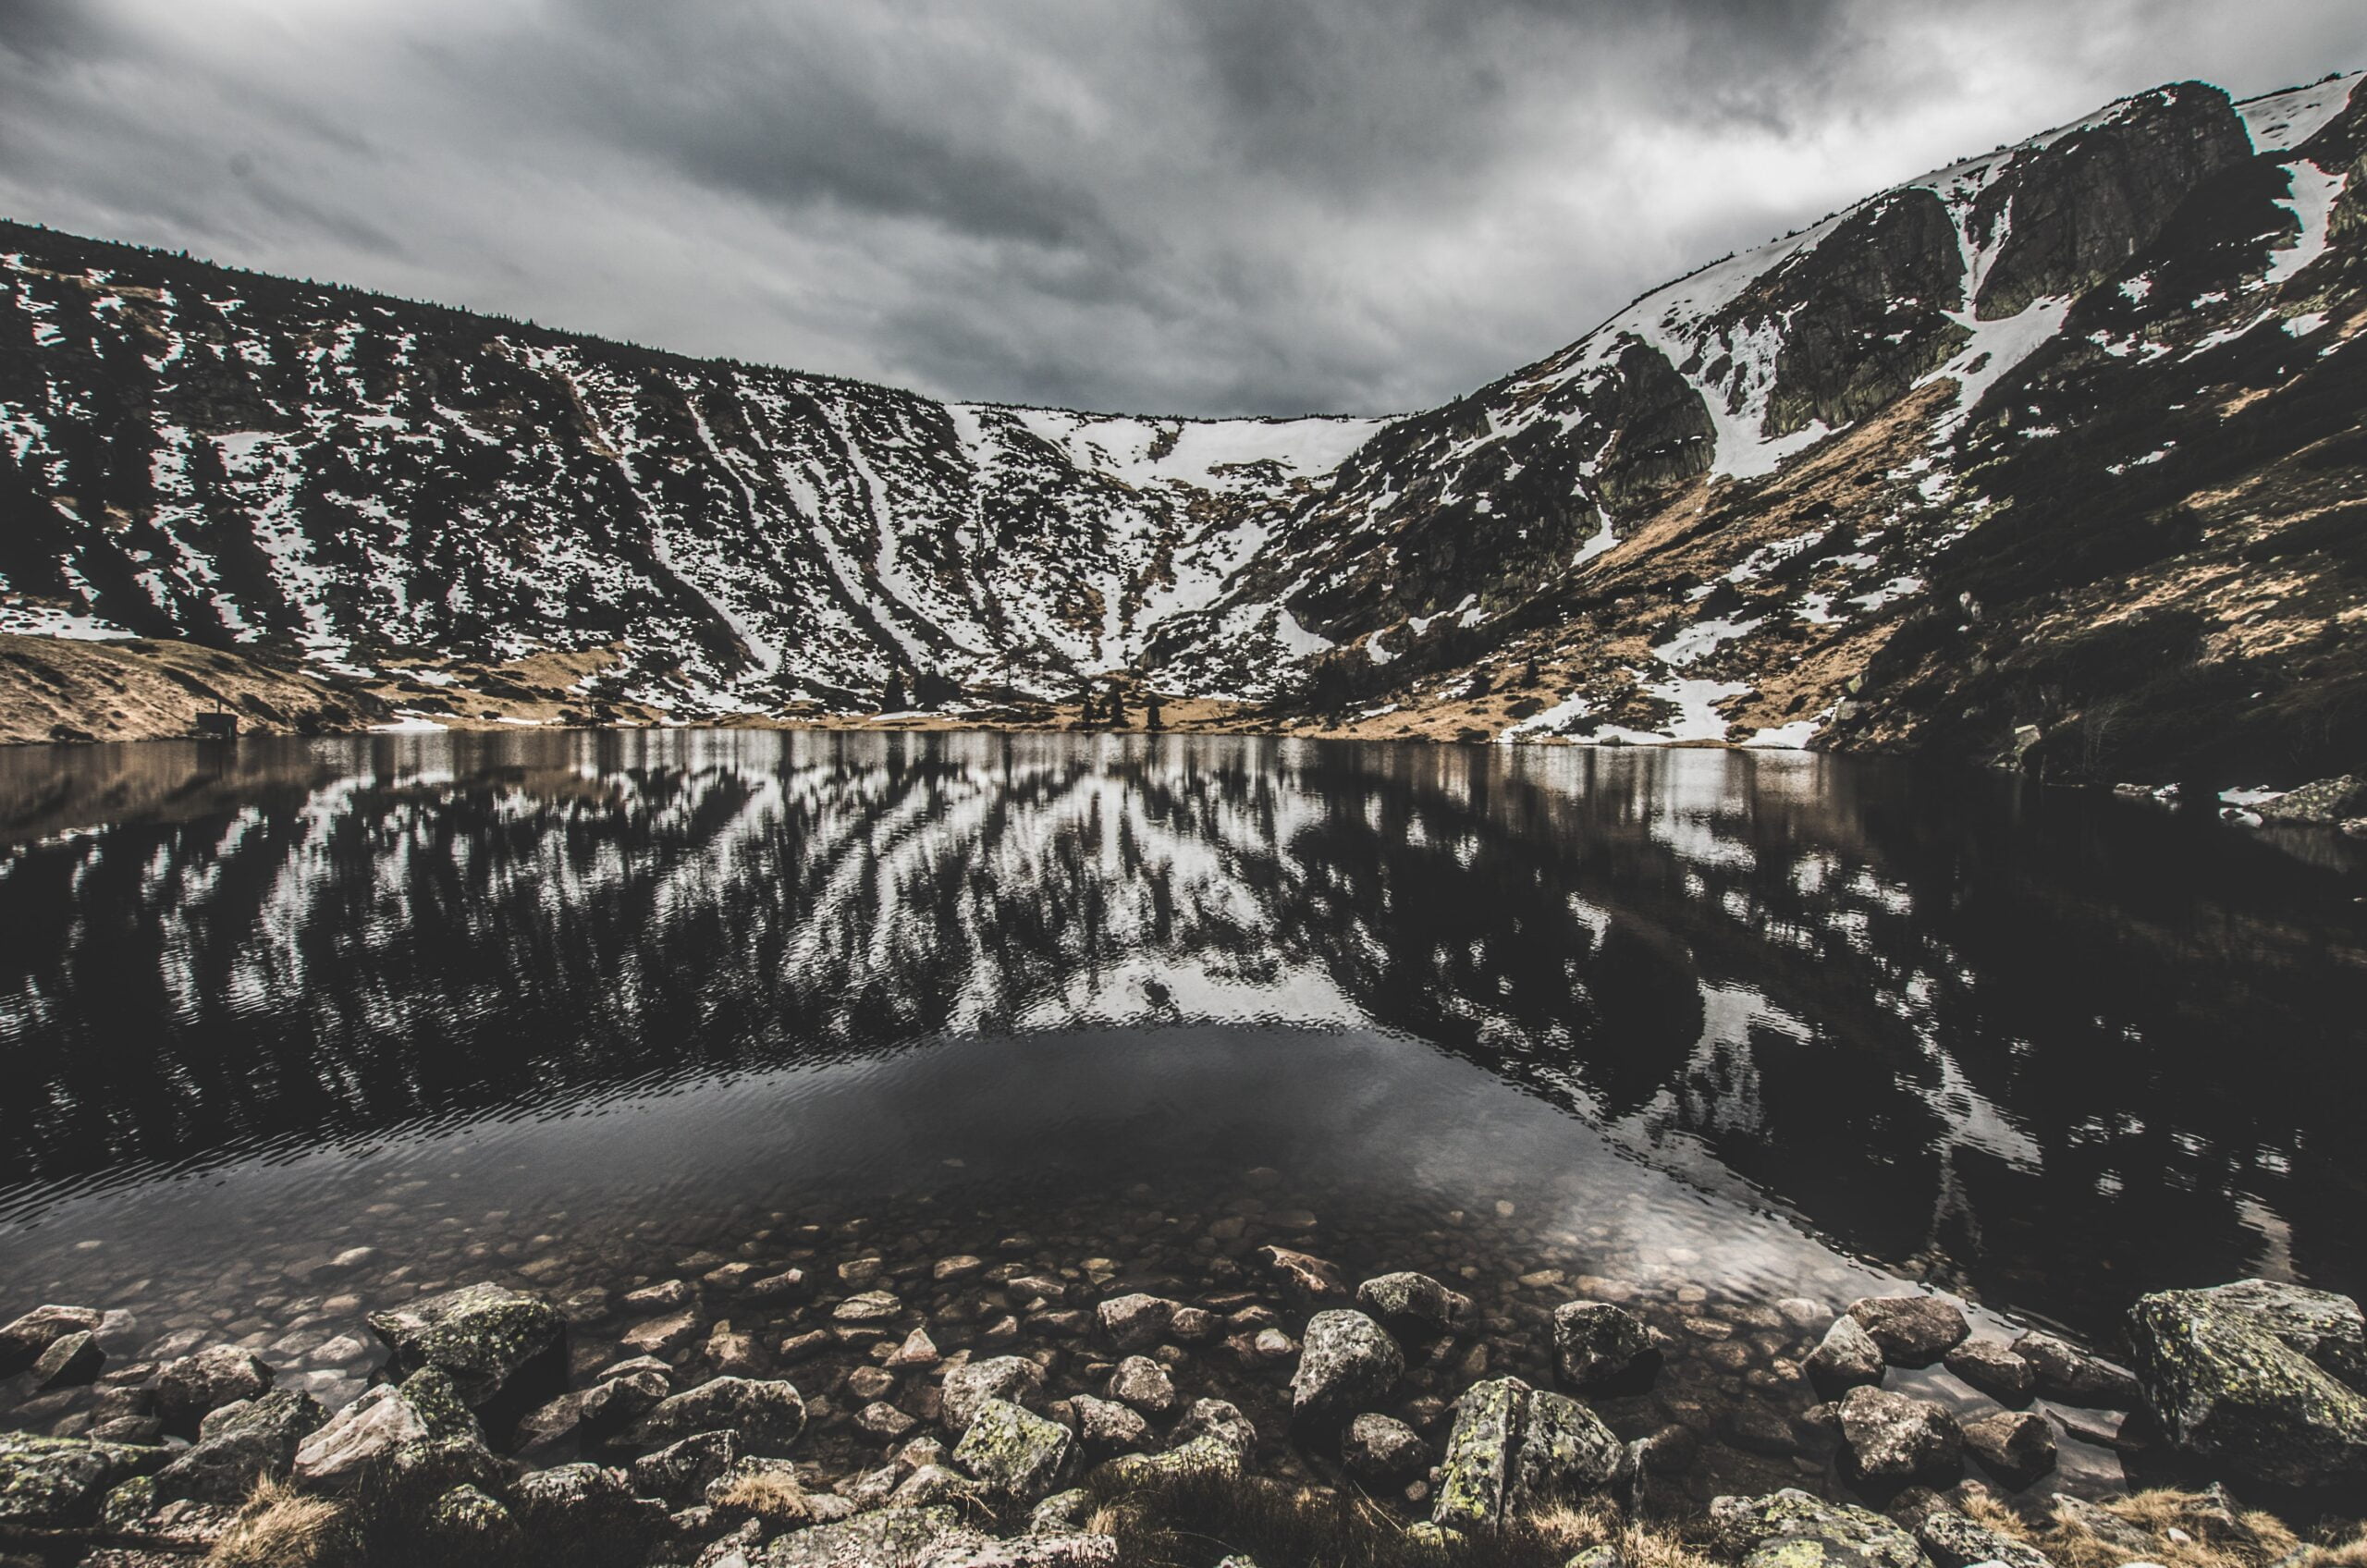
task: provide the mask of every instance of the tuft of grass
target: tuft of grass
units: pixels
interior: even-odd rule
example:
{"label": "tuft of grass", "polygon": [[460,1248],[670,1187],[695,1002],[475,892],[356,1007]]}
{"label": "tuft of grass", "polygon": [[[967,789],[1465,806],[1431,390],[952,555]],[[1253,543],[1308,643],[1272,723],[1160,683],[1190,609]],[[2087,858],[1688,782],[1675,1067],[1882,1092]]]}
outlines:
{"label": "tuft of grass", "polygon": [[719,1498],[718,1506],[726,1510],[736,1510],[776,1524],[802,1524],[810,1517],[811,1510],[807,1496],[794,1476],[784,1472],[767,1470],[743,1474],[737,1477]]}
{"label": "tuft of grass", "polygon": [[[2275,1514],[2236,1507],[2222,1493],[2154,1489],[2102,1501],[2101,1509],[2150,1538],[2145,1561],[2170,1568],[2367,1568],[2367,1537],[2351,1525],[2345,1537],[2306,1543]],[[2035,1525],[1993,1496],[1972,1492],[1962,1499],[1961,1509],[1977,1523],[2036,1547],[2060,1568],[2120,1568],[2131,1559],[2131,1550],[2102,1538],[2067,1510]]]}
{"label": "tuft of grass", "polygon": [[215,1544],[204,1560],[209,1568],[318,1568],[331,1561],[345,1512],[336,1503],[298,1494],[279,1481],[267,1476],[258,1484],[224,1536]]}

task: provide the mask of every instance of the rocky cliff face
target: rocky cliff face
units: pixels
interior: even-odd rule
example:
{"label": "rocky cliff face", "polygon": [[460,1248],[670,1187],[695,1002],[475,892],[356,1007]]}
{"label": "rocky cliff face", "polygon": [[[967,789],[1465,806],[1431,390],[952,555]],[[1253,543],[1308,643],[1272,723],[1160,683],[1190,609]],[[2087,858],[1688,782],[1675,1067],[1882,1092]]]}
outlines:
{"label": "rocky cliff face", "polygon": [[[2349,77],[2240,104],[2200,82],[2140,93],[2077,124],[1932,174],[1646,296],[1564,349],[1451,404],[1397,421],[1185,422],[966,406],[791,373],[676,358],[19,228],[0,237],[0,631],[182,637],[276,652],[460,717],[504,711],[505,689],[583,716],[875,711],[899,672],[915,698],[1061,696],[1104,671],[1166,693],[1263,704],[1254,721],[1360,734],[1909,747],[2099,774],[2285,777],[2328,770],[2367,744],[2367,657],[2354,654],[2362,522],[2367,115]],[[521,673],[560,657],[563,686]]]}

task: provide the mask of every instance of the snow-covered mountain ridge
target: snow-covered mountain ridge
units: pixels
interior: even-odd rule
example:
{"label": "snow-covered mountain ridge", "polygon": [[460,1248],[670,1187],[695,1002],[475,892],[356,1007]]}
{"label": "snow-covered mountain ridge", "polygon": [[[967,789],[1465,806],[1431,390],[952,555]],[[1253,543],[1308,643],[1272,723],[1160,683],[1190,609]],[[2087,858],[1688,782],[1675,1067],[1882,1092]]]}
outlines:
{"label": "snow-covered mountain ridge", "polygon": [[963,405],[793,372],[683,359],[18,227],[0,233],[0,631],[184,638],[285,654],[459,718],[496,713],[522,692],[634,716],[872,712],[894,680],[933,698],[1054,698],[1107,671],[1164,693],[1265,704],[1228,720],[1378,735],[1905,746],[2128,774],[2200,769],[2271,746],[2289,771],[2367,746],[2367,668],[2354,651],[2361,506],[2367,102],[2351,76],[2238,104],[2204,83],[2177,83],[1905,185],[1645,296],[1566,348],[1455,402],[1401,420],[1175,421]]}

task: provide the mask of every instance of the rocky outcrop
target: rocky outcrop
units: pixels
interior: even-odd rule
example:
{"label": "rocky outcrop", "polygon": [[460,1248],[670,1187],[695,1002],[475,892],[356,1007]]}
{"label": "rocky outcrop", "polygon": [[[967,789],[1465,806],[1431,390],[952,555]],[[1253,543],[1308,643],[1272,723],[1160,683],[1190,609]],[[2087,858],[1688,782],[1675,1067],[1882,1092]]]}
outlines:
{"label": "rocky outcrop", "polygon": [[216,1410],[205,1419],[198,1441],[156,1474],[156,1494],[161,1501],[180,1498],[228,1505],[242,1503],[260,1481],[287,1479],[303,1440],[325,1421],[327,1414],[311,1393],[282,1389]]}
{"label": "rocky outcrop", "polygon": [[0,1434],[0,1530],[63,1530],[97,1525],[110,1488],[136,1474],[155,1469],[168,1458],[165,1451],[129,1449],[76,1439],[58,1439],[15,1432]]}
{"label": "rocky outcrop", "polygon": [[332,1415],[307,1436],[293,1454],[292,1473],[299,1487],[320,1492],[349,1492],[373,1478],[391,1478],[436,1467],[456,1475],[490,1475],[496,1467],[476,1421],[447,1374],[432,1367],[417,1372],[399,1385],[379,1385]]}
{"label": "rocky outcrop", "polygon": [[2356,1302],[2328,1293],[2258,1280],[2206,1290],[2165,1292],[2144,1296],[2131,1312],[2129,1332],[2136,1370],[2150,1409],[2172,1445],[2248,1479],[2289,1487],[2341,1487],[2367,1483],[2367,1391],[2360,1376],[2362,1317]]}
{"label": "rocky outcrop", "polygon": [[2250,808],[2265,821],[2326,826],[2335,825],[2367,814],[2367,779],[2352,774],[2309,783]]}
{"label": "rocky outcrop", "polygon": [[1801,1490],[1788,1488],[1759,1498],[1722,1497],[1711,1501],[1709,1523],[1723,1553],[1742,1568],[1931,1568],[1928,1557],[1914,1537],[1884,1516],[1848,1503],[1823,1501]]}

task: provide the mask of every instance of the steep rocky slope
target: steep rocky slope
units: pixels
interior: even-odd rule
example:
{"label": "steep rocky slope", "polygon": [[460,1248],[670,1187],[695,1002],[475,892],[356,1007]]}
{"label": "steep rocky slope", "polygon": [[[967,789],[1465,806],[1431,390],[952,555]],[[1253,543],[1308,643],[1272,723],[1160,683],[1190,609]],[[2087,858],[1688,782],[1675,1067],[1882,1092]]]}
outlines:
{"label": "steep rocky slope", "polygon": [[2367,373],[2367,100],[2354,76],[2239,104],[2204,83],[2177,83],[1905,185],[1646,296],[1564,349],[1449,405],[1399,421],[1151,421],[952,404],[810,375],[668,356],[16,227],[0,234],[0,630],[258,644],[428,716],[574,718],[871,713],[891,689],[1042,720],[1088,676],[1247,705],[1200,717],[1357,734],[1913,748],[2093,775],[2278,779],[2338,769],[2367,746],[2367,655],[2359,651]]}

